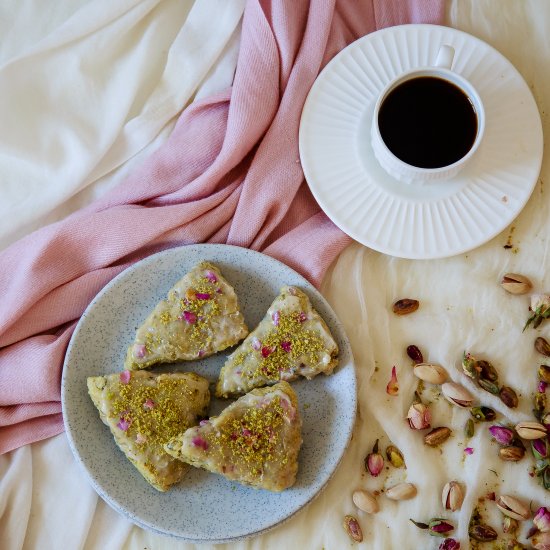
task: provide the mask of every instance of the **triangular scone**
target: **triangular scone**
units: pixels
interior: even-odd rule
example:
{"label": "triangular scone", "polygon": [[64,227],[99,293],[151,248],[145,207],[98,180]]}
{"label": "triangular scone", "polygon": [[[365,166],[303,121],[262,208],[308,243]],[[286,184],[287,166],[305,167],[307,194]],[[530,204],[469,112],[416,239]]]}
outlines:
{"label": "triangular scone", "polygon": [[271,387],[254,390],[230,405],[218,416],[202,421],[199,426],[189,429],[166,444],[164,449],[173,456],[188,463],[222,475],[229,479],[254,487],[279,492],[293,485],[295,481],[298,468],[298,455],[302,441],[301,432],[302,421],[298,409],[297,395],[287,382],[281,382]]}
{"label": "triangular scone", "polygon": [[166,300],[160,302],[137,331],[134,343],[129,347],[125,362],[125,369],[136,370],[146,368],[157,363],[169,363],[186,360],[193,360],[211,355],[236,344],[248,334],[248,329],[239,308],[238,300],[233,288],[223,277],[218,268],[208,262],[202,262],[196,266],[179,281],[175,285],[169,292]]}
{"label": "triangular scone", "polygon": [[249,392],[252,388],[273,384],[281,380],[292,380],[300,376],[310,379],[320,373],[331,374],[338,362],[338,347],[325,322],[313,308],[306,294],[294,287],[285,286],[270,307],[266,315],[256,328],[229,357],[221,371],[216,389],[216,396],[221,397],[236,396]]}
{"label": "triangular scone", "polygon": [[177,373],[156,375],[145,371],[132,372],[126,371],[106,376],[89,377],[87,381],[88,391],[103,421],[110,429],[118,446],[149,483],[161,491],[165,491],[173,484],[179,482],[188,469],[186,465],[168,455],[163,449],[163,445],[172,438],[186,429],[197,424],[200,417],[205,417],[210,399],[208,381],[194,373]]}

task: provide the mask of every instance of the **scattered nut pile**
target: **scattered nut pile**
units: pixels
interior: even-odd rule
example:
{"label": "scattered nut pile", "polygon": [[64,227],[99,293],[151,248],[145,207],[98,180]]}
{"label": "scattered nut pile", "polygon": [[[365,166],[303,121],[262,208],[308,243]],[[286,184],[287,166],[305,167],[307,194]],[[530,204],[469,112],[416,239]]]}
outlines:
{"label": "scattered nut pile", "polygon": [[[439,447],[451,437],[452,431],[446,426],[432,427],[432,415],[428,406],[422,402],[421,395],[424,383],[440,386],[441,394],[454,406],[469,410],[470,416],[465,423],[464,434],[468,440],[474,435],[476,423],[493,422],[497,419],[497,413],[489,407],[475,403],[475,399],[466,388],[450,380],[447,371],[440,365],[424,361],[424,356],[417,345],[408,345],[406,353],[413,363],[413,373],[420,380],[406,419],[412,430],[431,430],[422,437],[428,447]],[[518,462],[523,459],[529,446],[536,462],[532,475],[539,476],[544,489],[550,490],[550,414],[547,410],[546,390],[550,381],[550,365],[541,364],[537,370],[538,382],[533,411],[536,421],[525,421],[512,426],[502,422],[491,424],[487,432],[499,446],[498,457],[504,461]],[[462,369],[480,388],[498,397],[509,409],[517,408],[519,401],[517,393],[509,386],[500,384],[497,369],[488,361],[465,352],[462,358]],[[356,490],[351,497],[357,509],[373,515],[381,509],[376,497],[384,491],[386,498],[396,501],[412,499],[417,495],[417,488],[413,483],[404,482],[373,493],[363,489]],[[502,516],[502,531],[515,538],[521,521],[529,520],[532,515],[530,506],[515,496],[491,494],[487,498],[494,501]],[[535,549],[550,550],[550,511],[542,505],[534,515],[533,524],[527,536]],[[416,526],[432,535],[445,538],[439,546],[439,550],[460,550],[460,542],[448,537],[455,528],[447,519],[436,517],[426,522],[411,520]],[[533,294],[529,308],[531,314],[524,326],[524,331],[531,326],[536,330],[550,315],[550,294]],[[443,509],[454,512],[460,509],[464,500],[466,488],[456,480],[450,480],[442,489],[441,501]],[[484,521],[476,507],[470,520],[468,532],[471,540],[482,542],[496,541],[498,532]],[[533,288],[531,281],[521,274],[507,273],[502,278],[501,285],[509,294],[522,295],[529,293]],[[379,451],[379,439],[365,459],[365,470],[376,478],[384,467],[384,458]],[[419,309],[420,301],[404,297],[392,305],[393,312],[400,316],[411,314]],[[363,539],[362,531],[357,518],[347,515],[344,521],[344,526],[351,539],[360,543]],[[391,443],[386,449],[386,458],[394,468],[406,468],[403,454]],[[550,343],[539,335],[534,342],[535,349],[543,356],[550,357]],[[399,387],[394,365],[391,379],[386,389],[388,395],[397,395]],[[519,550],[525,547],[514,538],[506,540],[503,550]],[[473,449],[466,447],[465,454],[471,454]]]}

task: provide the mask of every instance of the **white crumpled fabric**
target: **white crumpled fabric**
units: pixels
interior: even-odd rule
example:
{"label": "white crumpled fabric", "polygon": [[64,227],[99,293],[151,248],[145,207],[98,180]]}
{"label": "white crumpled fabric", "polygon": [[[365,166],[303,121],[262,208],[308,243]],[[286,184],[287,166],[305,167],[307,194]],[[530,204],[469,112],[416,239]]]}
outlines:
{"label": "white crumpled fabric", "polygon": [[146,148],[162,133],[161,140],[168,134],[173,120],[198,92],[204,94],[232,83],[238,45],[238,30],[245,0],[115,0],[65,0],[48,5],[34,0],[2,2],[0,27],[3,45],[0,50],[0,184],[3,195],[0,204],[0,249],[32,230],[61,218],[91,201],[98,194],[118,183],[133,162],[113,178],[111,173]]}
{"label": "white crumpled fabric", "polygon": [[[74,461],[63,435],[0,456],[0,547],[14,549],[51,548],[189,550],[193,548],[247,550],[290,548],[294,549],[341,550],[348,548],[419,550],[436,549],[442,539],[432,538],[409,523],[409,517],[421,521],[440,515],[455,523],[462,550],[469,547],[466,534],[469,517],[479,498],[493,491],[518,496],[533,506],[550,505],[550,495],[527,472],[534,462],[530,456],[516,464],[501,462],[484,424],[477,424],[475,436],[468,442],[474,453],[465,457],[463,428],[469,413],[448,404],[429,388],[424,395],[432,401],[433,426],[450,426],[454,436],[438,450],[424,447],[421,433],[411,431],[404,419],[416,385],[404,347],[413,342],[423,350],[425,359],[445,366],[453,379],[467,386],[484,404],[492,407],[512,421],[531,418],[531,397],[536,388],[536,370],[542,359],[532,348],[537,333],[550,340],[550,321],[537,331],[520,332],[528,313],[528,296],[509,296],[498,284],[503,272],[520,272],[530,277],[537,291],[550,291],[549,260],[550,206],[544,181],[550,170],[545,156],[540,180],[526,208],[506,231],[475,251],[449,259],[433,261],[413,261],[390,258],[355,243],[344,252],[326,277],[322,289],[344,324],[355,354],[358,381],[359,409],[353,438],[343,460],[327,487],[313,502],[285,524],[260,537],[232,544],[197,546],[155,535],[132,525],[99,499]],[[547,109],[550,104],[550,7],[544,0],[517,2],[513,0],[456,0],[449,3],[449,23],[492,44],[511,60],[529,83],[541,112],[544,131],[548,131]],[[521,396],[519,409],[510,412],[495,398],[473,386],[461,373],[460,358],[464,349],[492,361],[499,371],[502,382],[516,389]],[[357,510],[350,499],[356,488],[379,490],[403,479],[416,484],[419,495],[412,500],[397,503],[379,495],[380,512],[373,517]],[[388,469],[375,479],[364,472],[363,460],[378,437],[383,451],[391,440],[404,453],[408,470]],[[459,480],[467,490],[462,510],[454,513],[441,509],[441,488],[449,479]],[[342,527],[343,516],[355,513],[364,531],[364,543],[351,543]],[[392,302],[402,297],[416,298],[422,302],[418,312],[399,318],[391,312]],[[393,364],[397,369],[400,395],[390,398],[385,390]],[[502,533],[494,503],[486,502],[486,520]],[[510,234],[514,249],[503,249]]]}

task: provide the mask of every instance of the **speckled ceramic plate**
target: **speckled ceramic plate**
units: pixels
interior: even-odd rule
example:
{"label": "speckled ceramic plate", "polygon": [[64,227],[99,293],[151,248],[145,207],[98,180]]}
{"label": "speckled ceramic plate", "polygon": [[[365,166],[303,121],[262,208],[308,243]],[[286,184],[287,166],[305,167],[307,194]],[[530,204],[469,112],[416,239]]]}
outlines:
{"label": "speckled ceramic plate", "polygon": [[[64,421],[71,449],[100,496],[116,510],[138,525],[156,532],[195,542],[220,543],[260,534],[288,519],[315,497],[328,481],[338,465],[351,436],[356,412],[356,382],[351,349],[343,328],[328,304],[314,287],[289,267],[265,255],[246,249],[224,245],[192,245],[165,251],[147,258],[120,274],[101,291],[86,310],[77,326],[67,351],[62,378],[62,400]],[[305,291],[330,328],[340,348],[340,364],[332,376],[321,375],[311,381],[301,380],[292,383],[298,395],[303,423],[303,445],[300,453],[298,478],[293,487],[279,494],[248,488],[202,470],[192,469],[182,482],[166,493],[159,493],[147,483],[116,446],[108,428],[103,424],[87,393],[86,377],[121,371],[126,350],[133,339],[136,329],[158,301],[164,298],[173,284],[202,259],[218,265],[237,293],[248,325],[251,329],[259,322],[284,283],[294,285]],[[215,382],[228,353],[222,353],[200,361],[162,367],[154,371],[191,370]],[[228,403],[213,399],[211,413],[216,414]]]}

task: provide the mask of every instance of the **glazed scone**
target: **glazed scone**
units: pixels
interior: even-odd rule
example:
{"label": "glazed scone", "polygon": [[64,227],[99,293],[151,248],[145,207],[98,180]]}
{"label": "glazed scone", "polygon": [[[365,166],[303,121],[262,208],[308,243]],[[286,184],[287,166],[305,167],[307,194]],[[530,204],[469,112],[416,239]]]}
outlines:
{"label": "glazed scone", "polygon": [[110,429],[118,446],[148,482],[160,491],[165,491],[172,485],[180,481],[189,467],[168,455],[162,446],[181,431],[197,424],[200,418],[206,415],[210,397],[207,380],[194,373],[177,373],[156,375],[145,371],[131,372],[127,370],[122,372],[106,376],[88,377],[87,382],[89,395],[100,414],[101,419]]}
{"label": "glazed scone", "polygon": [[174,438],[165,445],[165,450],[173,456],[185,462],[222,475],[229,479],[254,487],[279,492],[295,484],[298,467],[298,455],[302,442],[301,429],[302,423],[298,408],[297,396],[291,387],[287,382],[281,382],[273,386],[255,390],[240,398],[223,410],[220,415],[203,421],[197,426]]}
{"label": "glazed scone", "polygon": [[313,308],[307,295],[297,288],[285,286],[270,307],[262,321],[230,356],[221,370],[216,389],[216,396],[225,397],[241,395],[257,387],[273,384],[281,380],[289,381],[301,376],[310,379],[321,373],[328,375],[332,373],[338,362],[338,347],[325,322]]}
{"label": "glazed scone", "polygon": [[170,363],[187,360],[194,360],[214,354],[236,344],[248,334],[248,329],[239,308],[238,300],[233,288],[223,277],[218,268],[208,262],[201,262],[175,284],[168,294],[167,298],[159,303],[137,331],[134,343],[128,349],[125,362],[125,369],[136,370],[146,368],[158,363]]}

